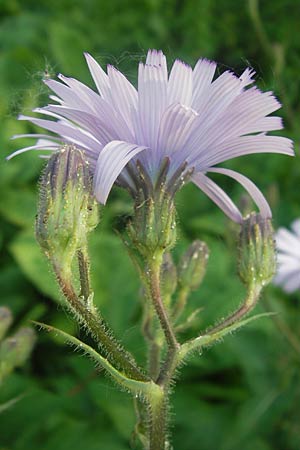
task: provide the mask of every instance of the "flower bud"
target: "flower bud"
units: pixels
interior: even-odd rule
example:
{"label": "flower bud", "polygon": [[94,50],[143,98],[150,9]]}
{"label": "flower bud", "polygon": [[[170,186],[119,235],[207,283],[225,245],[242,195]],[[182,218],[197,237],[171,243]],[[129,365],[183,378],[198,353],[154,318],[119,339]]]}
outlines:
{"label": "flower bud", "polygon": [[10,337],[5,339],[0,345],[0,382],[15,369],[14,368],[22,366],[28,358],[32,350],[35,343],[36,337],[34,330],[25,327],[19,329],[14,335]]}
{"label": "flower bud", "polygon": [[2,307],[0,307],[0,342],[5,335],[12,322],[13,319],[11,311],[6,307],[4,306]]}
{"label": "flower bud", "polygon": [[176,289],[177,285],[177,271],[171,255],[168,251],[163,257],[163,261],[161,269],[161,284],[162,294],[163,298],[168,300],[172,296]]}
{"label": "flower bud", "polygon": [[49,258],[57,265],[61,267],[69,267],[76,251],[86,245],[87,235],[98,224],[98,205],[92,193],[92,182],[88,164],[82,152],[72,145],[67,145],[51,156],[42,176],[40,184],[40,193],[38,213],[36,223],[36,236],[39,243]]}
{"label": "flower bud", "polygon": [[178,284],[181,289],[191,291],[196,290],[200,285],[205,274],[208,259],[209,255],[209,250],[206,244],[200,240],[196,240],[191,244],[187,250],[183,255],[180,260],[178,266]]}
{"label": "flower bud", "polygon": [[271,281],[276,271],[276,260],[275,245],[271,220],[262,218],[260,214],[251,213],[243,222],[239,240],[239,257],[238,272],[241,279],[247,286],[263,286]]}
{"label": "flower bud", "polygon": [[163,255],[164,252],[170,250],[175,243],[176,237],[176,215],[175,206],[172,199],[166,193],[162,192],[161,195],[154,198],[150,197],[142,202],[136,202],[134,217],[127,227],[128,235],[132,244],[145,259]]}

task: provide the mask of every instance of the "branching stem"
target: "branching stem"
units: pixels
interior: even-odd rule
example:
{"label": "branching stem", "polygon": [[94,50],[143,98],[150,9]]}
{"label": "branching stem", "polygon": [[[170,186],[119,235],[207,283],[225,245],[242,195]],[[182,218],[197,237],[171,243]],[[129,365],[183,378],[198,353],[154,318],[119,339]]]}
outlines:
{"label": "branching stem", "polygon": [[140,381],[148,381],[148,379],[138,367],[134,360],[133,356],[123,349],[121,345],[116,341],[108,327],[102,318],[98,314],[97,316],[88,309],[78,296],[70,280],[71,276],[64,276],[61,271],[54,267],[58,282],[62,291],[73,311],[78,315],[81,320],[105,351],[107,355],[108,360],[117,364],[120,369],[124,370],[127,376]]}
{"label": "branching stem", "polygon": [[180,345],[177,340],[173,328],[172,323],[169,317],[162,299],[160,285],[160,278],[162,258],[155,258],[148,263],[148,289],[151,300],[162,329],[167,347],[167,352],[166,359],[161,368],[158,367],[160,348],[155,340],[150,344],[150,359],[153,358],[151,370],[152,370],[152,375],[157,373],[156,382],[162,389],[163,394],[161,398],[150,403],[150,411],[151,409],[149,432],[149,450],[164,450],[166,446],[167,416],[169,387],[177,364],[177,355],[180,349]]}
{"label": "branching stem", "polygon": [[150,263],[148,271],[149,275],[149,285],[152,302],[155,310],[160,322],[169,349],[178,349],[179,347],[173,328],[163,303],[160,291],[160,263],[155,260]]}
{"label": "branching stem", "polygon": [[259,298],[260,293],[262,288],[261,286],[254,285],[249,288],[248,294],[243,304],[233,313],[228,316],[217,325],[208,330],[206,334],[213,334],[224,329],[240,320],[250,312],[255,306]]}

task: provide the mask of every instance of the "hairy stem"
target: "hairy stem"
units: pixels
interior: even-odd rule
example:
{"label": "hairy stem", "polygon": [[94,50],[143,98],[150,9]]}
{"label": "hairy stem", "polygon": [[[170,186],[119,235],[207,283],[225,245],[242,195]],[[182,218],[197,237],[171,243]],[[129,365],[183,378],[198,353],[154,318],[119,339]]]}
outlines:
{"label": "hairy stem", "polygon": [[96,316],[82,303],[70,281],[69,282],[70,276],[64,277],[59,270],[54,267],[58,282],[62,291],[73,311],[75,312],[97,341],[105,351],[109,360],[115,363],[131,378],[142,381],[148,381],[148,377],[146,377],[138,367],[134,360],[133,356],[123,349],[121,345],[116,341],[108,327],[100,316]]}
{"label": "hairy stem", "polygon": [[162,258],[157,258],[150,261],[146,272],[148,276],[147,284],[149,296],[151,300],[162,329],[167,347],[167,353],[165,361],[160,369],[159,364],[161,348],[158,338],[157,333],[153,335],[152,343],[150,341],[150,368],[152,377],[155,376],[156,383],[161,386],[162,394],[161,398],[150,399],[149,443],[149,450],[166,450],[166,444],[168,405],[168,398],[169,386],[175,371],[177,362],[177,356],[180,346],[176,338],[171,321],[166,310],[162,299],[160,285],[160,278]]}
{"label": "hairy stem", "polygon": [[[148,344],[149,349],[148,364],[150,378],[155,381],[159,372],[160,359],[161,349],[162,346],[154,323],[156,318],[154,314],[153,306],[147,302],[143,301],[144,310],[144,314],[142,326],[142,332]],[[148,297],[151,297],[150,293],[148,288]]]}
{"label": "hairy stem", "polygon": [[87,253],[81,250],[80,249],[77,253],[79,271],[80,281],[81,290],[80,294],[84,299],[87,302],[90,296],[91,292],[90,285],[89,264]]}
{"label": "hairy stem", "polygon": [[179,346],[171,323],[163,303],[160,290],[160,264],[155,260],[149,264],[149,271],[148,269],[149,277],[149,285],[150,293],[153,305],[156,313],[160,322],[169,349],[177,349]]}
{"label": "hairy stem", "polygon": [[167,395],[165,391],[163,391],[163,395],[158,399],[154,399],[150,400],[150,412],[151,416],[150,420],[149,439],[149,450],[165,450],[166,448],[167,412]]}
{"label": "hairy stem", "polygon": [[224,329],[229,326],[237,322],[251,311],[255,306],[259,298],[260,293],[262,288],[261,286],[251,286],[249,290],[248,294],[243,304],[234,312],[228,316],[218,324],[208,330],[207,334],[213,334]]}

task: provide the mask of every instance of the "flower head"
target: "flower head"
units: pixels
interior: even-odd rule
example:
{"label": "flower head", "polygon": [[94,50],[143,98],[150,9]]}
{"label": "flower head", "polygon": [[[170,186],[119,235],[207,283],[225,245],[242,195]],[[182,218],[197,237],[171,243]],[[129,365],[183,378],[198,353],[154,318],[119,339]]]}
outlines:
{"label": "flower head", "polygon": [[[74,79],[59,75],[59,81],[48,79],[44,82],[55,93],[49,97],[54,103],[33,111],[50,117],[46,119],[20,116],[20,120],[27,120],[55,134],[54,135],[36,134],[38,140],[35,145],[16,151],[12,156],[27,150],[56,150],[64,143],[70,143],[85,152],[94,175],[94,190],[97,200],[104,204],[114,183],[124,186],[135,195],[144,182],[155,187],[164,166],[169,163],[164,185],[174,193],[185,181],[190,180],[206,194],[232,219],[238,222],[242,221],[241,213],[226,193],[206,175],[211,172],[221,173],[238,181],[249,193],[257,205],[263,217],[271,217],[270,207],[259,190],[247,177],[228,169],[214,167],[218,164],[236,157],[252,153],[279,153],[293,155],[292,144],[288,138],[276,136],[267,136],[266,132],[283,128],[281,118],[269,115],[281,106],[271,92],[261,92],[257,87],[249,87],[253,82],[253,71],[247,68],[239,78],[229,71],[215,77],[216,63],[201,58],[193,68],[176,59],[168,75],[166,56],[161,51],[149,50],[145,64],[140,62],[138,72],[138,90],[131,84],[121,72],[109,65],[106,73],[90,55],[85,55],[97,92]],[[136,165],[138,161],[146,176],[142,180]]]}
{"label": "flower head", "polygon": [[243,222],[240,233],[239,244],[239,256],[238,273],[241,279],[249,288],[258,287],[263,287],[271,281],[276,271],[276,257],[274,239],[274,233],[270,219],[265,219],[260,214],[252,213],[242,221]]}
{"label": "flower head", "polygon": [[68,144],[51,156],[40,180],[40,189],[38,213],[36,220],[36,236],[39,243],[46,254],[52,261],[55,266],[65,271],[70,271],[73,258],[77,251],[85,247],[88,233],[98,225],[98,204],[93,195],[89,166],[80,150],[73,146]]}
{"label": "flower head", "polygon": [[278,252],[277,258],[278,262],[278,267],[276,275],[274,279],[274,283],[283,287],[284,290],[289,293],[299,289],[300,287],[300,219],[296,219],[291,225],[292,232],[284,228],[279,228],[276,234],[276,245]]}

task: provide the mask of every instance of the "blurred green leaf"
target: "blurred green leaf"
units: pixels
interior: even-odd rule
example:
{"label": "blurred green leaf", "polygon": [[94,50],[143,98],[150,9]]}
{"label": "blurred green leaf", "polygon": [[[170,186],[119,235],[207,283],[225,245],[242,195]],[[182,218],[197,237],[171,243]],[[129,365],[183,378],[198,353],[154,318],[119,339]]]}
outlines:
{"label": "blurred green leaf", "polygon": [[54,276],[51,272],[50,264],[48,262],[46,258],[41,251],[35,240],[33,231],[27,230],[18,234],[10,246],[10,251],[23,272],[42,293],[57,301],[61,299],[59,292]]}
{"label": "blurred green leaf", "polygon": [[27,188],[22,190],[22,205],[20,205],[20,194],[15,190],[11,189],[6,191],[6,195],[1,197],[0,198],[0,212],[6,220],[16,225],[24,227],[30,227],[33,233],[33,226],[35,218],[36,210],[36,194]]}

